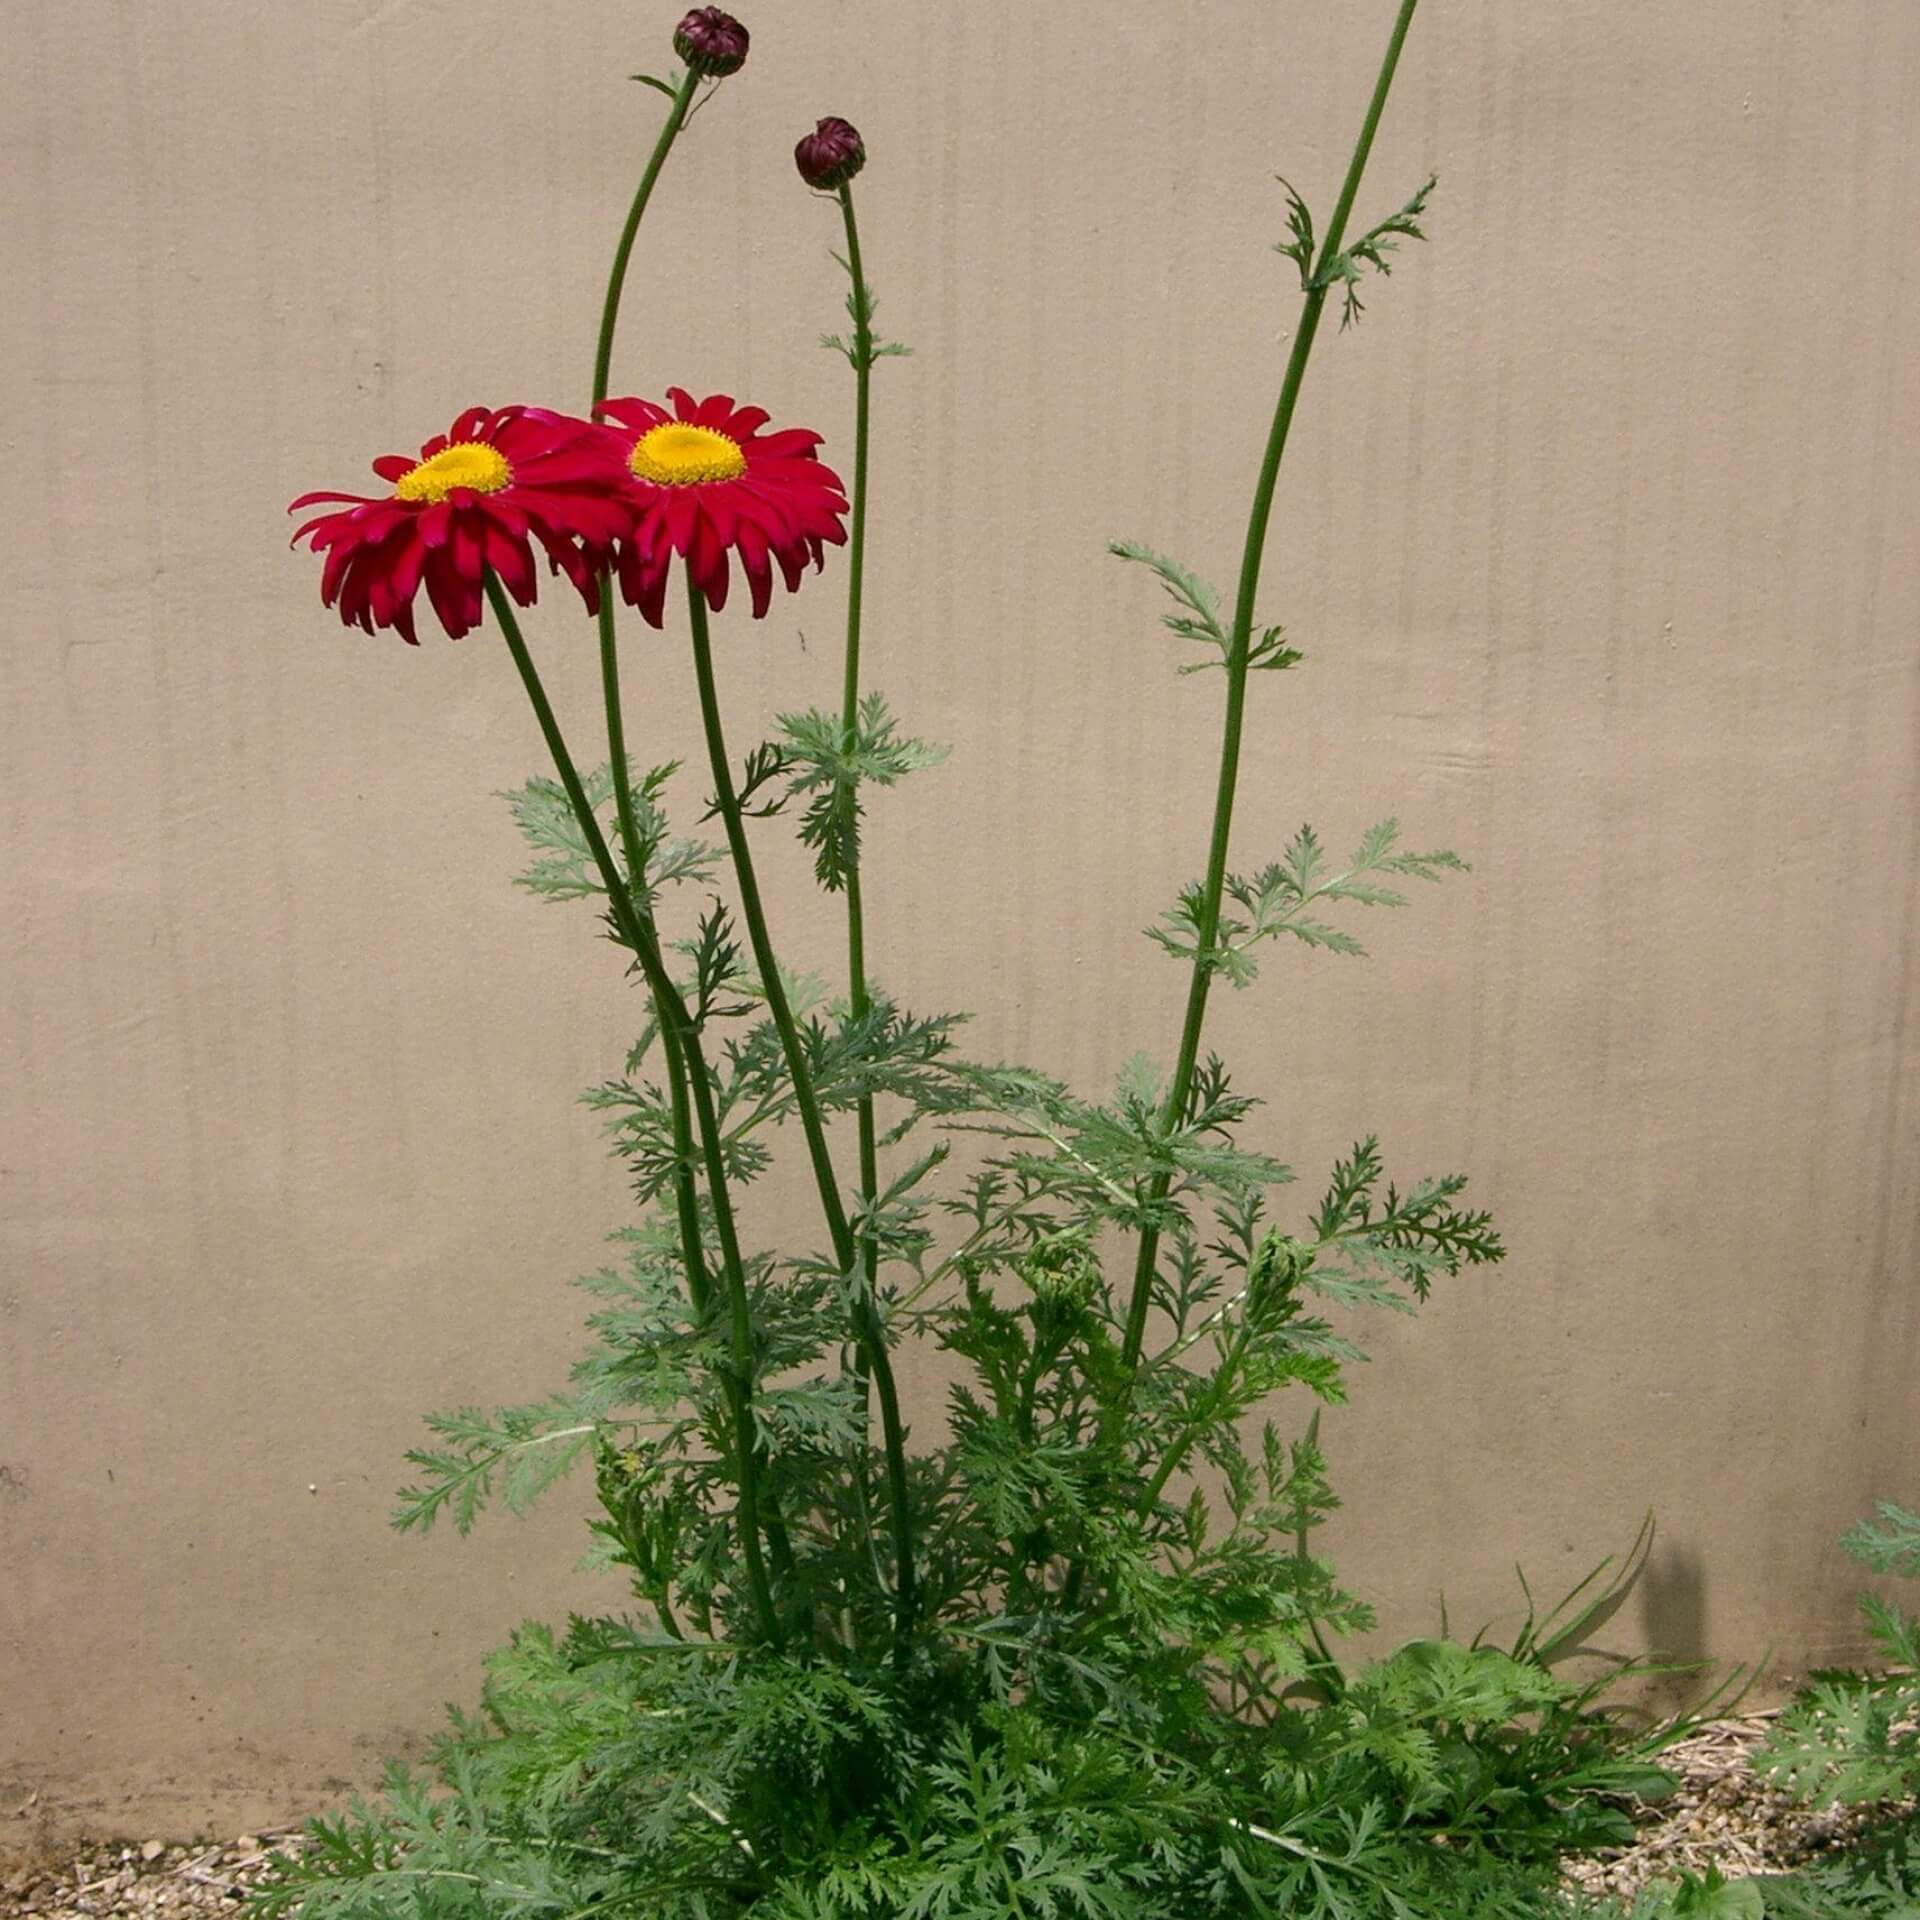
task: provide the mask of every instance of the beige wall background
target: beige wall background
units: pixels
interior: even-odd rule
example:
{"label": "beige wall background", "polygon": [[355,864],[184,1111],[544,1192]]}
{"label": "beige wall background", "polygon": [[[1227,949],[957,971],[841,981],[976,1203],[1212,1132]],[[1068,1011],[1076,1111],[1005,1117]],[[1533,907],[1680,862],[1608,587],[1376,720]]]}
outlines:
{"label": "beige wall background", "polygon": [[[539,740],[496,642],[368,641],[320,611],[315,564],[286,554],[285,501],[419,442],[472,400],[582,404],[604,265],[660,104],[624,76],[662,63],[677,0],[0,0],[4,208],[0,924],[0,1817],[129,1833],[257,1823],[336,1794],[476,1691],[477,1655],[519,1617],[612,1595],[572,1574],[584,1490],[467,1541],[393,1537],[383,1518],[424,1407],[528,1397],[561,1378],[623,1181],[573,1095],[622,1057],[638,1011],[580,921],[511,890],[518,844],[492,793],[540,766]],[[1398,1631],[1513,1610],[1512,1562],[1553,1588],[1660,1516],[1660,1550],[1616,1640],[1799,1665],[1853,1650],[1852,1573],[1830,1542],[1875,1494],[1918,1495],[1915,1084],[1920,377],[1914,308],[1920,8],[1887,0],[1429,0],[1416,23],[1361,207],[1383,212],[1439,167],[1432,226],[1352,335],[1322,338],[1284,479],[1264,596],[1312,662],[1258,690],[1236,850],[1255,864],[1308,816],[1341,843],[1386,811],[1477,869],[1370,931],[1374,961],[1279,953],[1254,991],[1220,999],[1211,1037],[1270,1098],[1262,1132],[1312,1182],[1355,1134],[1377,1126],[1404,1173],[1465,1165],[1510,1236],[1510,1264],[1447,1286],[1419,1320],[1371,1327],[1376,1362],[1326,1434],[1348,1507],[1329,1546]],[[1276,170],[1328,208],[1393,11],[1387,0],[754,1],[754,54],[675,156],[635,263],[616,386],[727,389],[848,443],[851,383],[813,339],[837,320],[836,223],[791,175],[791,142],[827,110],[867,132],[862,224],[885,329],[918,349],[879,374],[870,674],[954,759],[877,806],[869,880],[882,978],[913,1006],[978,1008],[974,1044],[1100,1088],[1134,1048],[1172,1056],[1182,976],[1136,933],[1202,864],[1219,686],[1176,677],[1150,582],[1102,556],[1109,535],[1145,537],[1225,580],[1293,313]],[[721,635],[736,722],[837,695],[838,571]],[[681,651],[635,628],[626,637],[637,752],[663,758],[695,744]],[[836,923],[779,824],[760,835],[792,958],[833,967]],[[586,752],[597,693],[586,629],[554,593],[530,630]],[[752,1221],[770,1239],[799,1191],[774,1187]],[[934,1372],[907,1365],[922,1425],[938,1417]]]}

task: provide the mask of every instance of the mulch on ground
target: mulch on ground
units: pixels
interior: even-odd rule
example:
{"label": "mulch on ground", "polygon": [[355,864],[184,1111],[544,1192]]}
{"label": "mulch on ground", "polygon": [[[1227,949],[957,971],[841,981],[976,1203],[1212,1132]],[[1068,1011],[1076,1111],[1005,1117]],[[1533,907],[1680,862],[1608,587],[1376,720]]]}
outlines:
{"label": "mulch on ground", "polygon": [[1692,1736],[1661,1751],[1657,1762],[1677,1777],[1680,1786],[1669,1799],[1635,1808],[1638,1831],[1632,1845],[1567,1862],[1566,1879],[1589,1892],[1633,1895],[1652,1881],[1676,1878],[1683,1871],[1700,1877],[1711,1864],[1727,1879],[1783,1873],[1851,1845],[1866,1829],[1903,1810],[1892,1806],[1812,1810],[1782,1794],[1751,1766],[1751,1756],[1770,1731],[1776,1714],[1765,1712],[1708,1722]]}

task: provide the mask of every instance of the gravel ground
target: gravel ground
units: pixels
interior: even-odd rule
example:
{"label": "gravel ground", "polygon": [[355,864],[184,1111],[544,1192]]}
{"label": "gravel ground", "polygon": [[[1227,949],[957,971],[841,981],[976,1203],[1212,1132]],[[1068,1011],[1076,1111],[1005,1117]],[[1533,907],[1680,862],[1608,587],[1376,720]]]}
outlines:
{"label": "gravel ground", "polygon": [[[1652,1880],[1716,1864],[1728,1878],[1783,1871],[1843,1846],[1865,1825],[1895,1809],[1807,1811],[1775,1792],[1747,1763],[1772,1718],[1765,1714],[1714,1722],[1660,1757],[1682,1782],[1672,1799],[1642,1809],[1640,1834],[1633,1846],[1568,1863],[1567,1879],[1589,1891],[1631,1894]],[[228,1843],[99,1842],[77,1846],[58,1858],[0,1861],[0,1920],[103,1920],[109,1916],[231,1915],[264,1872],[269,1849],[297,1844],[297,1827],[241,1836]]]}
{"label": "gravel ground", "polygon": [[1728,1880],[1786,1871],[1844,1847],[1869,1826],[1912,1807],[1832,1808],[1814,1812],[1780,1794],[1750,1766],[1750,1755],[1769,1732],[1775,1715],[1771,1712],[1711,1722],[1693,1736],[1662,1751],[1657,1760],[1680,1780],[1678,1790],[1667,1800],[1638,1809],[1639,1832],[1633,1846],[1567,1862],[1566,1879],[1590,1892],[1632,1895],[1648,1883],[1686,1871],[1697,1876],[1714,1864]]}
{"label": "gravel ground", "polygon": [[298,1827],[240,1836],[231,1842],[169,1844],[153,1837],[139,1842],[83,1842],[60,1857],[0,1862],[0,1920],[32,1915],[45,1920],[68,1920],[72,1917],[235,1914],[247,1891],[264,1876],[269,1850],[295,1843]]}

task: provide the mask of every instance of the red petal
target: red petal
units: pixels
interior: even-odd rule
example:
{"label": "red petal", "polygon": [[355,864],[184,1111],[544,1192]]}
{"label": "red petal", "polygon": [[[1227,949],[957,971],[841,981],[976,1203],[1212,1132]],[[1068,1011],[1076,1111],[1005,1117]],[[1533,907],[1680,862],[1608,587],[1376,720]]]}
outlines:
{"label": "red petal", "polygon": [[528,529],[529,516],[510,494],[481,496],[479,504],[481,513],[516,538],[524,537]]}
{"label": "red petal", "polygon": [[393,589],[398,600],[409,605],[419,589],[426,550],[418,540],[409,536],[394,543],[390,561]]}
{"label": "red petal", "polygon": [[356,543],[341,541],[328,551],[321,582],[321,598],[324,606],[333,606],[348,568],[359,549]]}
{"label": "red petal", "polygon": [[664,553],[644,568],[640,583],[640,592],[634,603],[645,621],[656,629],[662,628],[664,623],[664,602],[668,573],[667,559]]}
{"label": "red petal", "polygon": [[789,457],[807,457],[809,450],[822,443],[823,436],[809,429],[785,429],[769,435],[757,437],[752,450],[756,456]]}
{"label": "red petal", "polygon": [[468,629],[461,617],[462,611],[457,581],[447,563],[444,549],[433,549],[427,552],[424,569],[424,586],[430,602],[444,629],[454,638],[461,637]]}
{"label": "red petal", "polygon": [[740,517],[738,495],[732,483],[704,485],[700,490],[703,522],[710,526],[713,536],[722,547],[732,544]]}
{"label": "red petal", "polygon": [[316,491],[301,495],[291,502],[287,509],[288,513],[298,512],[310,505],[322,503],[343,503],[351,505],[369,505],[375,503],[371,497],[335,491]]}
{"label": "red petal", "polygon": [[711,524],[703,520],[700,524],[693,552],[688,561],[689,575],[694,583],[705,595],[712,610],[717,613],[723,609],[729,585],[729,571],[725,548],[713,540]]}
{"label": "red petal", "polygon": [[[289,548],[297,547],[300,541],[310,534],[315,534],[312,547],[317,551],[333,543],[339,538],[346,519],[344,515],[333,514],[321,516],[302,524],[294,533],[289,542]],[[324,534],[316,533],[317,529],[326,529]]]}
{"label": "red petal", "polygon": [[615,420],[639,432],[643,432],[670,419],[671,415],[655,403],[635,396],[603,401],[596,411],[601,417]]}
{"label": "red petal", "polygon": [[483,562],[483,536],[486,523],[471,513],[456,513],[453,518],[448,551],[453,570],[462,581],[477,581],[481,574]]}
{"label": "red petal", "polygon": [[694,497],[698,490],[691,487],[666,489],[667,496],[661,522],[667,541],[673,550],[684,555],[691,550],[695,526],[700,516],[698,503]]}
{"label": "red petal", "polygon": [[517,603],[523,607],[532,604],[537,594],[537,581],[530,550],[525,540],[513,539],[496,527],[487,524],[484,530],[484,547],[486,564],[500,580]]}
{"label": "red petal", "polygon": [[770,604],[772,583],[768,544],[759,527],[751,521],[743,521],[738,528],[737,549],[749,584],[753,617],[765,617]]}

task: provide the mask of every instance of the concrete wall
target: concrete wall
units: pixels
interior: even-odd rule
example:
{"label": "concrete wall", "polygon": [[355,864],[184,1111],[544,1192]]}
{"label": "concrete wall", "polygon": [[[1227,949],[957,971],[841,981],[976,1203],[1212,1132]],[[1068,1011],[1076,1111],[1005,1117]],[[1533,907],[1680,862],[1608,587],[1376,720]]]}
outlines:
{"label": "concrete wall", "polygon": [[[582,404],[604,263],[661,103],[624,76],[664,62],[674,6],[618,0],[5,0],[0,605],[0,1818],[142,1831],[259,1822],[335,1792],[475,1689],[477,1654],[522,1613],[584,1602],[577,1497],[466,1542],[397,1539],[382,1522],[421,1408],[535,1392],[561,1376],[582,1308],[565,1286],[627,1210],[575,1092],[620,1059],[637,1011],[583,925],[510,889],[518,846],[493,792],[540,765],[539,740],[497,643],[367,641],[320,612],[314,564],[285,552],[284,502],[420,440],[473,399]],[[1851,1648],[1851,1573],[1829,1543],[1876,1492],[1916,1493],[1915,733],[1920,714],[1920,377],[1914,292],[1920,9],[1892,0],[1430,0],[1417,20],[1361,208],[1384,211],[1438,166],[1432,227],[1352,335],[1323,338],[1282,485],[1265,597],[1312,663],[1259,689],[1237,846],[1254,861],[1309,815],[1340,843],[1387,810],[1477,868],[1372,933],[1371,965],[1290,952],[1219,1009],[1212,1036],[1270,1101],[1263,1136],[1309,1176],[1371,1126],[1405,1171],[1464,1164],[1510,1234],[1509,1266],[1447,1286],[1419,1321],[1373,1328],[1377,1362],[1326,1434],[1349,1506],[1332,1547],[1398,1629],[1509,1608],[1515,1559],[1550,1587],[1661,1515],[1662,1548],[1618,1639],[1799,1662]],[[1276,169],[1328,207],[1393,9],[1302,0],[755,0],[754,55],[675,156],[636,262],[617,384],[728,389],[848,442],[849,381],[813,338],[837,320],[836,225],[791,175],[791,142],[826,110],[865,129],[864,233],[885,327],[918,350],[879,374],[870,677],[955,757],[876,808],[870,885],[881,976],[913,1005],[977,1007],[976,1044],[1100,1086],[1135,1047],[1172,1055],[1182,976],[1136,933],[1201,865],[1220,685],[1176,678],[1149,581],[1101,556],[1108,535],[1139,536],[1227,578],[1292,313]],[[839,574],[723,627],[735,721],[834,696]],[[694,746],[682,652],[635,629],[626,643],[640,753]],[[779,826],[761,835],[792,957],[834,965],[835,919]],[[532,626],[563,709],[590,735],[596,690],[586,631],[556,596]],[[803,1198],[788,1184],[755,1207],[767,1239]]]}

